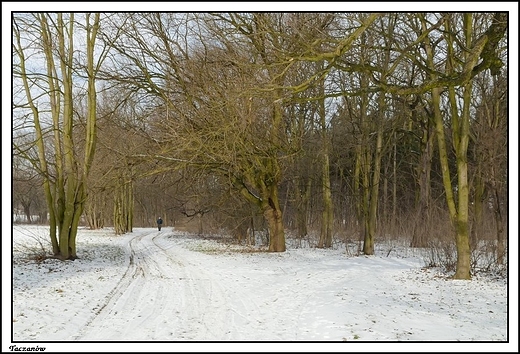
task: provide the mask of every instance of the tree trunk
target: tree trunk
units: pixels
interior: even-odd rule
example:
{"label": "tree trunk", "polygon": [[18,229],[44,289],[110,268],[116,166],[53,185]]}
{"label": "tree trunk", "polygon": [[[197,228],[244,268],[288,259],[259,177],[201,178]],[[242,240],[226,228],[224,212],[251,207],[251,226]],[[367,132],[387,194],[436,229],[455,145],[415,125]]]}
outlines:
{"label": "tree trunk", "polygon": [[377,216],[379,197],[379,187],[381,171],[382,147],[383,133],[382,124],[379,124],[377,135],[375,154],[373,161],[372,181],[369,189],[369,193],[368,202],[369,200],[368,211],[367,229],[365,232],[364,244],[363,249],[364,254],[370,255],[374,255],[374,243],[377,227]]}
{"label": "tree trunk", "polygon": [[25,214],[27,219],[27,223],[31,224],[32,223],[31,214],[30,206],[31,202],[23,202],[22,200],[23,211],[24,209],[24,214]]}
{"label": "tree trunk", "polygon": [[309,177],[306,182],[305,179],[301,177],[296,179],[295,188],[296,219],[297,223],[298,236],[300,240],[306,236],[307,236],[308,232],[307,221],[308,223],[308,211],[310,199],[312,181]]}
{"label": "tree trunk", "polygon": [[496,260],[499,265],[504,263],[505,252],[505,245],[506,241],[504,237],[503,221],[502,216],[501,206],[501,201],[500,197],[496,183],[496,179],[495,172],[493,166],[491,170],[492,172],[491,181],[494,202],[493,205],[496,227],[497,254]]}
{"label": "tree trunk", "polygon": [[[393,175],[392,173],[393,179],[392,200],[392,230],[396,230],[395,226],[397,219],[397,142],[394,143],[393,162]],[[394,135],[395,137],[395,132]]]}
{"label": "tree trunk", "polygon": [[429,230],[431,217],[430,204],[430,182],[431,166],[433,155],[433,151],[434,133],[430,127],[428,120],[423,131],[421,156],[418,168],[418,174],[419,194],[416,208],[416,213],[412,238],[411,247],[424,247],[428,246],[427,230]]}
{"label": "tree trunk", "polygon": [[333,223],[333,213],[332,196],[330,182],[330,175],[329,158],[328,154],[324,156],[322,175],[323,206],[322,219],[322,223],[319,242],[318,245],[319,248],[330,248],[332,245]]}
{"label": "tree trunk", "polygon": [[[318,244],[318,248],[329,248],[332,246],[333,220],[333,210],[331,190],[330,173],[329,150],[328,133],[327,135],[325,104],[324,99],[320,99],[319,104],[319,111],[321,131],[322,146],[321,147],[322,178],[323,207],[321,229],[320,236]],[[322,82],[320,89],[320,95],[324,96],[324,83]]]}
{"label": "tree trunk", "polygon": [[90,229],[96,230],[104,227],[104,219],[103,215],[105,208],[104,197],[104,193],[99,190],[93,190],[89,195],[89,197],[85,205],[85,217]]}
{"label": "tree trunk", "polygon": [[269,234],[269,252],[285,252],[286,250],[284,227],[283,223],[282,212],[280,208],[278,197],[277,185],[273,185],[266,188],[265,198],[262,202],[262,206],[263,214],[268,226]]}
{"label": "tree trunk", "polygon": [[[448,94],[452,109],[453,137],[457,163],[457,203],[456,226],[457,233],[456,237],[457,255],[457,264],[456,268],[455,279],[471,279],[471,259],[469,217],[469,196],[468,165],[467,161],[470,127],[470,111],[472,91],[472,80],[463,86],[462,103],[462,110],[459,115],[460,104],[457,98],[454,87],[449,87]],[[470,49],[473,34],[472,25],[473,18],[471,14],[466,13],[464,16],[464,32],[466,45]],[[471,59],[466,53],[465,57],[466,61],[471,63]],[[451,50],[451,38],[448,43]]]}
{"label": "tree trunk", "polygon": [[370,255],[372,255],[374,251],[373,238],[370,232],[370,170],[372,162],[372,158],[371,151],[369,151],[369,146],[363,146],[361,149],[361,194],[361,213],[360,213],[363,236],[363,253]]}
{"label": "tree trunk", "polygon": [[484,206],[486,191],[484,180],[481,169],[481,161],[477,161],[477,169],[475,178],[474,189],[474,201],[473,220],[473,224],[471,228],[470,243],[471,241],[471,248],[475,250],[478,245],[478,242],[481,237],[482,233],[481,233],[483,226],[483,216]]}
{"label": "tree trunk", "polygon": [[120,177],[116,184],[114,191],[114,209],[113,220],[115,233],[119,235],[132,231],[133,215],[133,204],[134,200],[133,193],[133,184],[131,180],[125,180],[125,177]]}
{"label": "tree trunk", "polygon": [[470,254],[469,239],[468,206],[467,164],[462,151],[455,146],[457,157],[458,187],[458,202],[459,210],[457,210],[457,205],[453,191],[448,162],[447,149],[444,132],[444,124],[442,114],[440,110],[440,89],[436,88],[432,90],[432,99],[434,106],[436,126],[436,130],[441,166],[444,188],[451,220],[455,226],[456,235],[455,236],[457,252],[457,259],[455,279],[470,279]]}
{"label": "tree trunk", "polygon": [[[469,227],[469,188],[467,171],[468,167],[466,158],[467,154],[467,143],[465,148],[459,145],[459,149],[457,152],[457,165],[458,187],[458,208],[456,229],[457,231],[456,241],[457,249],[457,264],[455,278],[458,279],[470,279],[471,277],[470,273],[471,257]],[[467,125],[469,126],[469,114],[468,112]],[[469,138],[469,127],[468,128],[468,133],[467,138]],[[465,119],[463,114],[463,120]]]}

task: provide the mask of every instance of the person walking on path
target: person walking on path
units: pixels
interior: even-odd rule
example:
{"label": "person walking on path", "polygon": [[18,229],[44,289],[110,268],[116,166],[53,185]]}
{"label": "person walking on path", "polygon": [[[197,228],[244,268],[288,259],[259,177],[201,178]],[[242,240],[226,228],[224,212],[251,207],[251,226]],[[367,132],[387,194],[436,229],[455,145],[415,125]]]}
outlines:
{"label": "person walking on path", "polygon": [[157,221],[158,231],[161,231],[161,228],[163,221],[161,217],[158,217]]}

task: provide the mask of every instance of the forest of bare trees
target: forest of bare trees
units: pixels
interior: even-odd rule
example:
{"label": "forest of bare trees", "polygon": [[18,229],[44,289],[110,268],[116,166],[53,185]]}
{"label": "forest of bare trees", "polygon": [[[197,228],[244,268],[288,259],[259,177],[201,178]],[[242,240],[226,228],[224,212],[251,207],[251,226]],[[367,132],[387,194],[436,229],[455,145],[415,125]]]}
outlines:
{"label": "forest of bare trees", "polygon": [[480,251],[492,255],[492,266],[507,265],[508,184],[508,13],[233,13],[14,13],[12,18],[13,96],[13,214],[24,214],[28,222],[49,223],[54,255],[62,259],[76,258],[76,231],[79,224],[94,228],[113,227],[116,234],[131,232],[133,227],[151,227],[161,215],[167,227],[184,227],[201,234],[229,234],[238,242],[253,242],[261,238],[270,252],[285,252],[287,237],[323,249],[337,244],[358,243],[360,253],[373,256],[377,242],[392,239],[405,240],[410,247],[429,247],[457,253],[451,270],[457,279],[469,279]]}

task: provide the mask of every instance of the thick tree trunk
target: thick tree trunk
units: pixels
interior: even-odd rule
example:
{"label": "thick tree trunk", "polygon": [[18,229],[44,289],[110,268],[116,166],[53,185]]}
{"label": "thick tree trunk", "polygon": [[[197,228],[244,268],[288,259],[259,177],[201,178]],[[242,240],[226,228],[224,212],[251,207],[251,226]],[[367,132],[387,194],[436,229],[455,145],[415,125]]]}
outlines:
{"label": "thick tree trunk", "polygon": [[457,203],[454,195],[452,185],[448,162],[447,148],[444,131],[444,123],[440,107],[440,89],[432,89],[432,97],[435,113],[436,129],[444,188],[446,194],[446,198],[451,220],[455,226],[455,237],[457,252],[457,259],[455,279],[470,279],[470,253],[469,238],[468,201],[467,166],[465,151],[459,150],[464,147],[455,143],[455,147],[457,156],[458,190],[458,194]]}
{"label": "thick tree trunk", "polygon": [[268,225],[269,233],[269,252],[286,252],[285,235],[282,214],[279,203],[277,186],[274,185],[267,188],[268,195],[266,195],[267,199],[262,202],[263,206],[262,206],[264,217]]}

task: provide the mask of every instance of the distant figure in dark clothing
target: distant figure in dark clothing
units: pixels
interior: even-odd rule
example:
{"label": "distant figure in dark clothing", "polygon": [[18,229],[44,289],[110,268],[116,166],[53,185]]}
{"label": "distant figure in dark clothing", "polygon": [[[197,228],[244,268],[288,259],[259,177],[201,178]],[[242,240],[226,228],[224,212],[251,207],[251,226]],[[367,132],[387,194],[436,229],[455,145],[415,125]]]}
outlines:
{"label": "distant figure in dark clothing", "polygon": [[157,222],[158,227],[158,231],[161,231],[161,228],[163,221],[161,217],[158,217]]}

